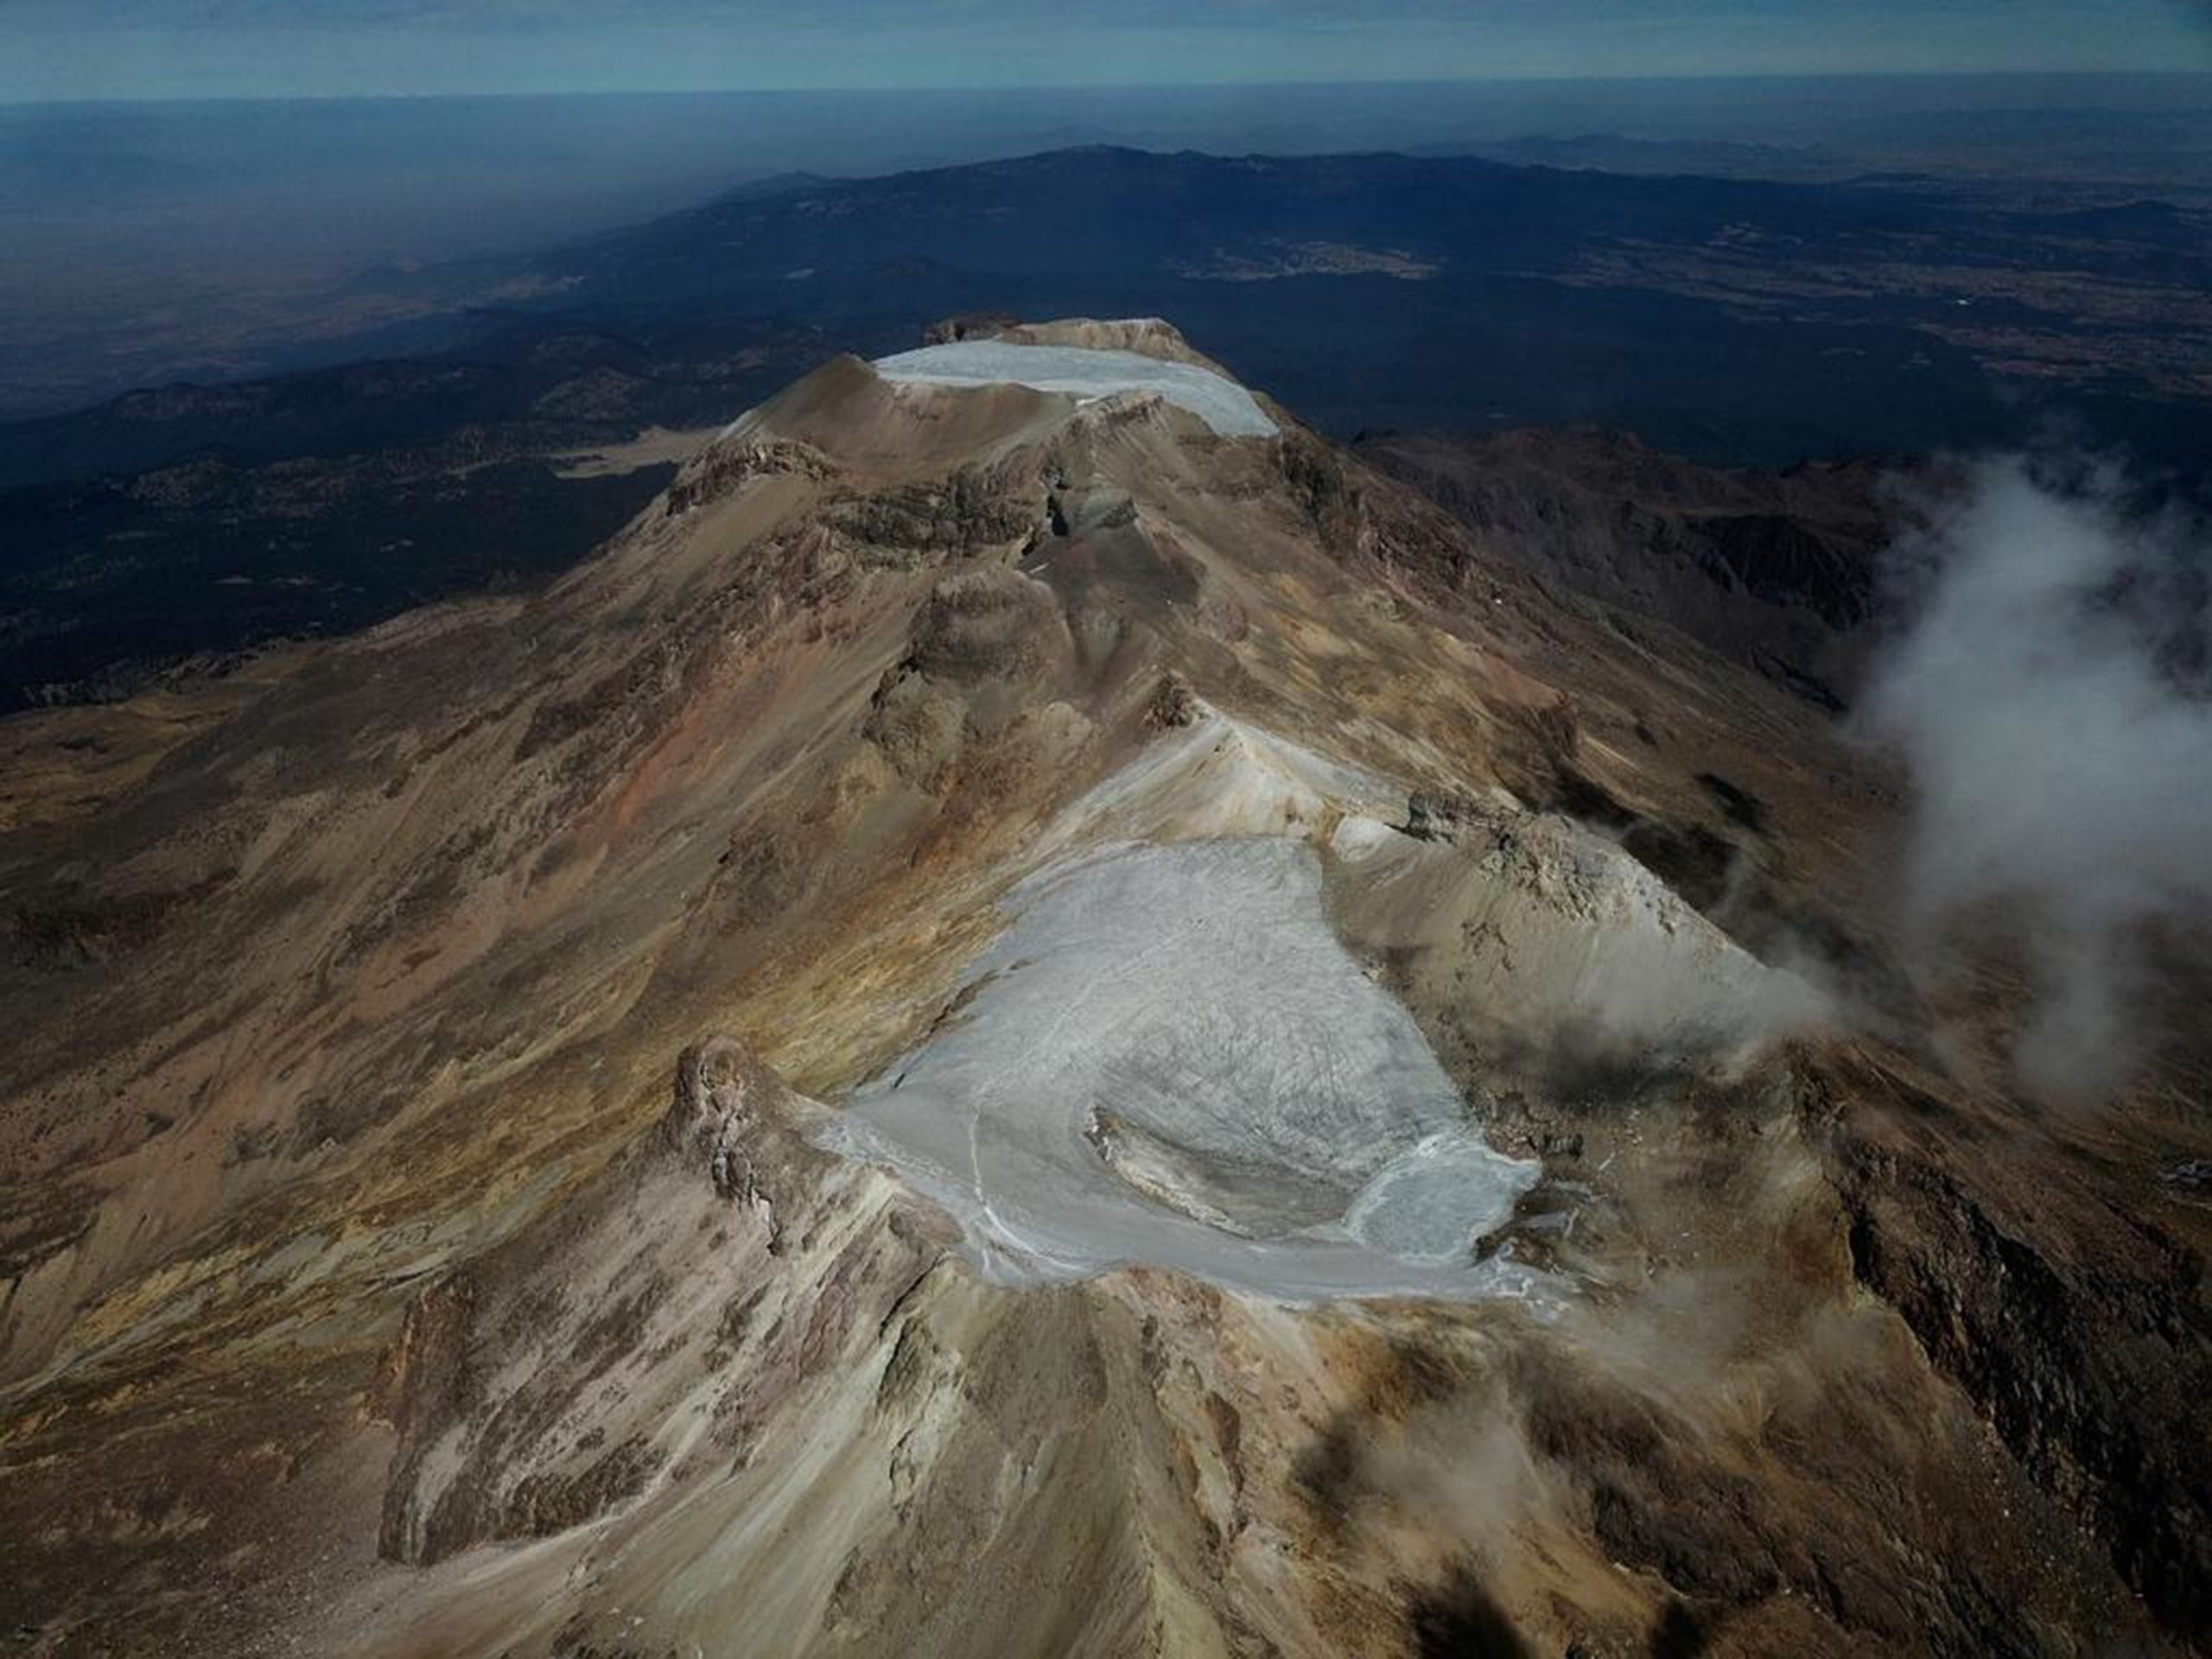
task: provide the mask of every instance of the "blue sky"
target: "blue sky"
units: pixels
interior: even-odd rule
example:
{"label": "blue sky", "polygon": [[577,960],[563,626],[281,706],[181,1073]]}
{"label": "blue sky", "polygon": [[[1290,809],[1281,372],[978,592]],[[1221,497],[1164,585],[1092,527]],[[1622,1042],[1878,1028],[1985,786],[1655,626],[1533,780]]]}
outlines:
{"label": "blue sky", "polygon": [[2212,6],[2171,0],[1389,0],[1325,5],[1316,0],[0,0],[0,99],[824,87],[1199,84],[1218,82],[1770,73],[2212,68]]}

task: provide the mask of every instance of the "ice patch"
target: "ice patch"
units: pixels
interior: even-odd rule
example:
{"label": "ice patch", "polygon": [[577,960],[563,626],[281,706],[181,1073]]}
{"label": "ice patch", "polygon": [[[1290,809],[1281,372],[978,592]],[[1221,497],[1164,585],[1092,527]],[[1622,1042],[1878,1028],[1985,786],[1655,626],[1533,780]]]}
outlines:
{"label": "ice patch", "polygon": [[1363,1186],[1344,1215],[1345,1229],[1363,1243],[1404,1261],[1443,1265],[1465,1261],[1469,1239],[1494,1228],[1500,1217],[1494,1210],[1499,1154],[1464,1130],[1452,1129],[1432,1135],[1388,1163]]}
{"label": "ice patch", "polygon": [[1330,842],[1332,850],[1348,860],[1357,861],[1395,844],[1402,833],[1382,819],[1361,814],[1345,815],[1336,829]]}
{"label": "ice patch", "polygon": [[1124,391],[1148,391],[1201,417],[1215,433],[1226,436],[1268,436],[1279,430],[1247,390],[1224,376],[1195,365],[1122,350],[1020,344],[998,340],[969,340],[928,346],[880,359],[874,365],[882,377],[895,381],[953,386],[1014,384],[1045,391],[1071,393],[1088,400]]}
{"label": "ice patch", "polygon": [[1155,1264],[1278,1300],[1403,1296],[1461,1298],[1525,1292],[1528,1276],[1497,1262],[1477,1262],[1474,1244],[1504,1222],[1538,1167],[1494,1152],[1468,1122],[1464,1105],[1407,1011],[1363,975],[1326,925],[1316,852],[1287,837],[1260,837],[1120,848],[1032,879],[1011,897],[1014,923],[974,968],[979,988],[963,1012],[861,1091],[823,1137],[842,1154],[884,1163],[962,1220],[971,1258],[988,1276],[1020,1283],[1082,1278],[1127,1262]]}

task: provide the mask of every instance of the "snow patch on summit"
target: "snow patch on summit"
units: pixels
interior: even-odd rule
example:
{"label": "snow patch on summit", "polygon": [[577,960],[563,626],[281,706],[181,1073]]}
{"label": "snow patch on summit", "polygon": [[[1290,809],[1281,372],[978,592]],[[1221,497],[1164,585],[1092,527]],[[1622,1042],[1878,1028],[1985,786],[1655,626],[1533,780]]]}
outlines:
{"label": "snow patch on summit", "polygon": [[873,365],[880,375],[893,381],[947,386],[977,386],[1005,383],[1088,398],[1134,391],[1154,393],[1202,419],[1216,434],[1225,436],[1271,436],[1279,429],[1246,389],[1220,374],[1201,367],[1125,350],[1026,344],[995,340],[974,340],[936,345],[885,357]]}

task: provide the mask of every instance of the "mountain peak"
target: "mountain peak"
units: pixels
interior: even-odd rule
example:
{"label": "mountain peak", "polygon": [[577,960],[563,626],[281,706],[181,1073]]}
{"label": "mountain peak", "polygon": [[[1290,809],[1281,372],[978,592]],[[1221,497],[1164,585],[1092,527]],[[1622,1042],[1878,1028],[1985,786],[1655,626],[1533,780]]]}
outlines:
{"label": "mountain peak", "polygon": [[839,466],[881,479],[924,477],[1049,438],[1071,423],[1109,415],[1119,419],[1150,408],[1217,437],[1271,438],[1281,426],[1254,395],[1160,318],[1114,321],[1080,319],[1033,324],[1007,322],[931,330],[933,342],[874,361],[842,353],[740,416],[687,466],[671,493],[678,500],[697,498],[702,479],[728,472],[734,455],[765,444],[798,443]]}
{"label": "mountain peak", "polygon": [[[960,1652],[1084,1654],[1175,1651],[1414,1652],[1462,1626],[1464,1564],[1439,1552],[1434,1467],[1514,1505],[1493,1535],[1520,1616],[1551,1649],[1643,1650],[1690,1586],[1740,1586],[1803,1651],[1975,1645],[1955,1608],[1912,1599],[1924,1560],[2057,1624],[2133,1620],[2111,1584],[2050,1572],[2049,1534],[1961,1527],[1923,1493],[1992,1490],[1987,1423],[1859,1282],[1931,1227],[1972,1321],[2012,1331],[2022,1247],[1994,1223],[1959,1226],[1975,1171],[1889,1141],[1953,1109],[1954,1086],[1872,1039],[1834,1040],[1824,997],[1669,887],[1703,878],[1742,916],[1793,916],[1855,896],[1854,833],[1879,796],[1821,716],[1683,636],[1530,578],[1466,526],[1262,403],[1156,319],[1001,324],[875,362],[841,355],[744,415],[592,560],[543,593],[459,607],[319,651],[189,720],[94,813],[4,846],[18,940],[1,1145],[22,1178],[0,1364],[38,1408],[11,1446],[0,1533],[31,1539],[41,1605],[106,1605],[114,1492],[158,1491],[174,1583],[216,1581],[303,1652]],[[2123,1352],[2094,1283],[2050,1269],[2045,1351]],[[2174,1484],[2147,1545],[2185,1565],[2193,1514]],[[1778,1427],[1744,1455],[1746,1397]]]}

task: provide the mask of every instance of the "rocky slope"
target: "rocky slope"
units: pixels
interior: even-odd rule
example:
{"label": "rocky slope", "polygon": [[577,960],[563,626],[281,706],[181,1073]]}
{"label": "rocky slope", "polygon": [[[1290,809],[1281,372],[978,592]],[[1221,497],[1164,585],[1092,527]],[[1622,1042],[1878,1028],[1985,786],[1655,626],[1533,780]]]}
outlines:
{"label": "rocky slope", "polygon": [[[1810,706],[1660,621],[1639,622],[1548,582],[1260,400],[1274,433],[1236,435],[1147,391],[900,383],[844,358],[744,416],[597,556],[540,597],[442,607],[169,701],[13,721],[0,864],[6,951],[0,1522],[12,1545],[0,1620],[29,1653],[684,1654],[2009,1653],[2183,1649],[2205,1635],[2206,1210],[2177,1170],[2204,1154],[2202,1058],[2178,1048],[2107,1116],[2053,1122],[1947,1063],[1881,935],[1870,855],[1896,789]],[[1400,1169],[1380,1228],[1344,1123],[1458,1136],[1515,1171],[1510,1213],[1461,1211]],[[1020,339],[1213,369],[1164,324],[1039,326]],[[1315,1285],[1296,1262],[1351,1241],[1428,1279]],[[1019,1116],[1050,1090],[1077,1132],[1049,1144],[1075,1186],[1036,1185]],[[1297,951],[1204,918],[1238,881],[1260,881]],[[855,1149],[851,1125],[963,1109],[971,1135]]]}
{"label": "rocky slope", "polygon": [[1540,577],[1616,605],[1632,614],[1664,619],[1720,654],[1757,668],[1790,690],[1834,709],[1856,688],[1879,607],[1879,555],[1912,510],[1908,493],[1872,461],[1811,463],[1781,471],[1711,468],[1652,450],[1626,434],[1525,430],[1489,435],[1364,435],[1355,447],[1363,462],[1428,494],[1493,550]]}

